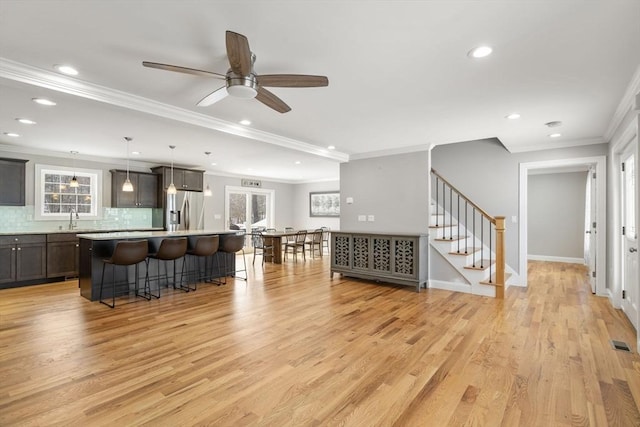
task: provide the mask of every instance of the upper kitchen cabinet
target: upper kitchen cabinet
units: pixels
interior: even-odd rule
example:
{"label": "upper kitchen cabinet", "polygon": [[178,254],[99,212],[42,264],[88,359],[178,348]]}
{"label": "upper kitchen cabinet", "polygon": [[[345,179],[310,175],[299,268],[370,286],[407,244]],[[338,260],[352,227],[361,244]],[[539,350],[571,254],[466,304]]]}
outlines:
{"label": "upper kitchen cabinet", "polygon": [[9,183],[12,185],[4,185],[3,189],[0,193],[0,205],[9,206],[25,206],[25,165],[27,160],[0,158],[0,182],[5,183]]}
{"label": "upper kitchen cabinet", "polygon": [[[200,170],[183,169],[173,167],[173,181],[176,189],[186,191],[193,191],[202,192],[204,188],[204,171]],[[153,172],[162,175],[163,188],[167,189],[171,182],[171,168],[166,166],[161,166],[152,168]]]}
{"label": "upper kitchen cabinet", "polygon": [[127,172],[123,170],[111,170],[112,182],[112,207],[125,208],[155,208],[160,207],[158,201],[158,183],[159,177],[157,174],[138,172],[129,172],[129,177],[134,189],[134,192],[125,192],[121,190],[127,176]]}

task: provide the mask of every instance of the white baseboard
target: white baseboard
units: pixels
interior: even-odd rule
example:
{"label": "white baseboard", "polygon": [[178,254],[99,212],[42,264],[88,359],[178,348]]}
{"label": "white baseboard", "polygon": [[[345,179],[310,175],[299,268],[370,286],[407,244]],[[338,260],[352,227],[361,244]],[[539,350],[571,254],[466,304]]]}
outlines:
{"label": "white baseboard", "polygon": [[474,289],[471,285],[464,283],[455,282],[451,282],[436,280],[428,280],[428,288],[445,290],[464,293],[473,294],[481,296],[485,296],[495,298],[495,287],[487,285],[479,285]]}
{"label": "white baseboard", "polygon": [[540,261],[559,262],[566,263],[585,264],[584,258],[561,257],[554,256],[534,255],[529,254],[527,257],[528,260]]}
{"label": "white baseboard", "polygon": [[428,281],[428,288],[447,290],[456,292],[471,293],[471,285],[464,283],[443,281],[439,280],[434,280],[432,279]]}

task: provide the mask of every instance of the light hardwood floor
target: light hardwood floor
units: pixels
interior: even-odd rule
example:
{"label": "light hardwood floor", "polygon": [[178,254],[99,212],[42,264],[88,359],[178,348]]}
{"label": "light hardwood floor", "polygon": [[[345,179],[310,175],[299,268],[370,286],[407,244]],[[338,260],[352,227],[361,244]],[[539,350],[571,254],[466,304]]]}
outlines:
{"label": "light hardwood floor", "polygon": [[376,284],[337,277],[329,280],[328,257],[303,262],[251,267],[249,282],[230,280],[226,286],[200,285],[196,293],[169,292],[160,299],[127,304],[121,300],[115,309],[80,298],[76,281],[0,291],[0,425],[149,426],[210,425],[229,426],[254,425],[284,426],[329,425],[368,426],[570,426],[640,426],[640,357],[612,349],[610,339],[635,343],[635,334],[629,322],[603,298],[591,296],[583,268],[569,264],[534,262],[529,265],[529,289],[509,288],[504,301],[437,290],[415,293],[412,288]]}

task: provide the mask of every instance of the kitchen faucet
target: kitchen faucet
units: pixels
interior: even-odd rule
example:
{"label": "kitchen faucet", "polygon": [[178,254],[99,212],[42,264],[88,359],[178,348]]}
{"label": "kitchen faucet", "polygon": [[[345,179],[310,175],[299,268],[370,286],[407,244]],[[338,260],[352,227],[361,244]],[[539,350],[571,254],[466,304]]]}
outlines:
{"label": "kitchen faucet", "polygon": [[[79,216],[77,212],[74,208],[71,208],[70,213],[69,226],[69,230],[72,230],[77,227],[77,221],[79,218]],[[73,219],[73,215],[75,212],[75,217],[76,221],[74,224]]]}

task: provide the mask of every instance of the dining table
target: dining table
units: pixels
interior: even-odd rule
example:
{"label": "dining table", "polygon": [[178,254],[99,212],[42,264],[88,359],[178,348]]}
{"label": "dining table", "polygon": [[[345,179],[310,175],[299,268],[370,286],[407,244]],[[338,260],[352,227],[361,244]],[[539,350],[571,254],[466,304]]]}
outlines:
{"label": "dining table", "polygon": [[273,257],[267,254],[264,261],[270,261],[277,264],[281,264],[283,259],[283,251],[282,249],[283,239],[291,236],[295,236],[299,231],[306,231],[309,235],[317,230],[297,230],[281,231],[275,230],[277,231],[261,231],[262,236],[266,243],[270,241],[274,248],[273,253]]}

